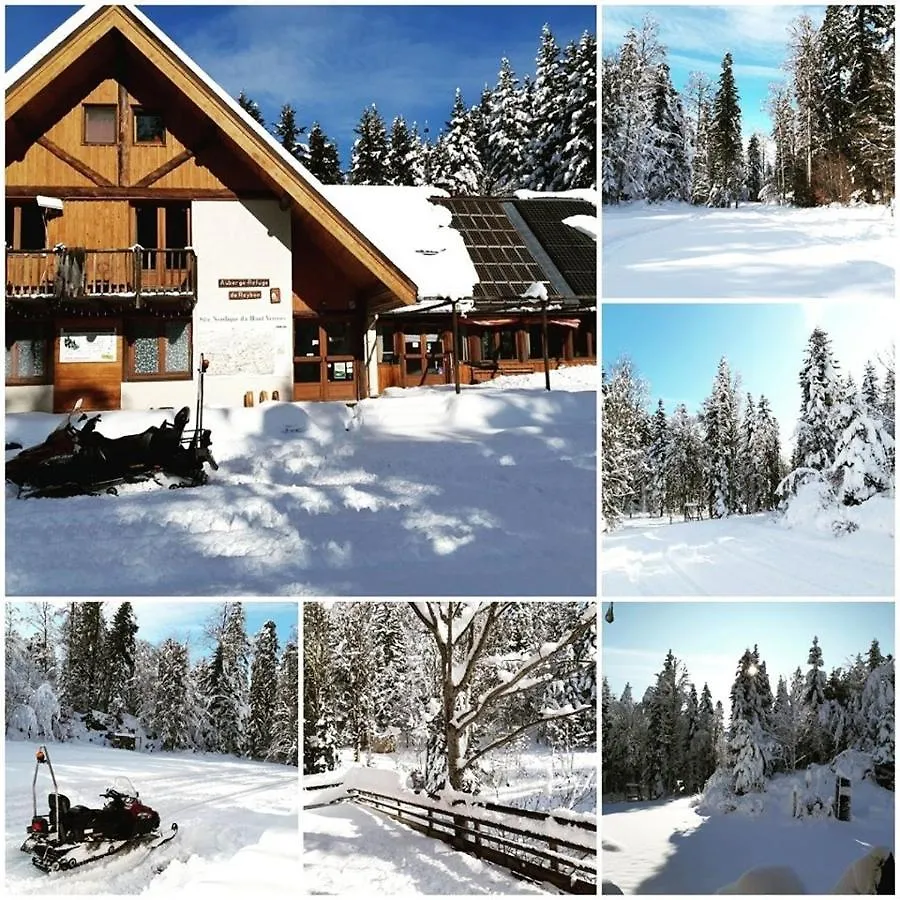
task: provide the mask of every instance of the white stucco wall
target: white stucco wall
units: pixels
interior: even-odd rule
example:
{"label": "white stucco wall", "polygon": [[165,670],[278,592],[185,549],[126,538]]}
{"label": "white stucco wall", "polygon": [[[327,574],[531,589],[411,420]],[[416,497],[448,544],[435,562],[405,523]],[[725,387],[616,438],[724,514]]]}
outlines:
{"label": "white stucco wall", "polygon": [[[289,211],[281,210],[275,200],[251,201],[194,201],[192,205],[192,244],[198,259],[198,301],[194,311],[193,353],[195,369],[203,352],[210,361],[205,388],[205,403],[214,406],[241,406],[246,392],[251,390],[257,403],[262,390],[270,396],[277,390],[281,400],[292,400],[293,365],[291,227]],[[219,279],[268,279],[265,286],[219,287]],[[260,291],[259,299],[229,299],[229,291]],[[280,302],[271,302],[271,290],[280,290]],[[165,405],[177,405],[168,399]]]}

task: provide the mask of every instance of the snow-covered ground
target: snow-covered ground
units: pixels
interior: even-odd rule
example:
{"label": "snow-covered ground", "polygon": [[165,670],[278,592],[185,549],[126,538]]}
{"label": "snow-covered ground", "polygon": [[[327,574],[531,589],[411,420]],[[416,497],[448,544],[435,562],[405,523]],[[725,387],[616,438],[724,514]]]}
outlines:
{"label": "snow-covered ground", "polygon": [[881,495],[856,508],[848,508],[842,515],[861,524],[857,531],[836,536],[820,522],[793,522],[764,513],[695,522],[643,517],[624,520],[618,530],[603,535],[601,557],[602,586],[605,596],[739,595],[752,596],[889,596],[894,590],[894,501]]}
{"label": "snow-covered ground", "polygon": [[602,216],[603,246],[603,297],[700,298],[765,297],[893,298],[896,260],[894,221],[887,206],[797,208],[747,204],[736,209],[710,209],[679,203],[604,205]]}
{"label": "snow-covered ground", "polygon": [[[75,804],[99,807],[100,795],[116,775],[128,776],[144,802],[158,811],[164,832],[174,820],[180,828],[174,840],[151,853],[138,848],[68,873],[44,874],[31,864],[30,855],[19,851],[32,815],[31,787],[37,743],[9,741],[5,745],[6,835],[6,895],[81,893],[86,894],[114,894],[153,893],[206,896],[253,896],[266,889],[288,895],[300,884],[298,809],[299,778],[296,768],[219,756],[184,753],[140,753],[75,743],[51,744],[49,749],[60,790]],[[47,795],[52,789],[48,773],[41,770],[37,787],[38,811],[46,813]]]}
{"label": "snow-covered ground", "polygon": [[303,867],[304,883],[314,888],[316,893],[361,897],[426,894],[452,895],[491,894],[542,894],[548,892],[516,878],[504,869],[455,850],[445,843],[418,833],[395,821],[372,810],[350,803],[340,804],[303,813]]}
{"label": "snow-covered ground", "polygon": [[[626,894],[712,894],[747,871],[758,866],[789,866],[796,872],[808,893],[830,893],[848,866],[875,846],[894,847],[894,793],[867,781],[853,781],[851,820],[792,818],[792,787],[803,785],[803,775],[781,775],[769,782],[765,794],[746,796],[746,807],[727,814],[693,806],[696,798],[624,803],[604,803],[601,824],[604,880],[614,881]],[[833,791],[833,774],[821,779]]]}
{"label": "snow-covered ground", "polygon": [[[502,377],[483,385],[465,387],[458,397],[452,387],[397,389],[351,408],[342,403],[268,403],[253,408],[207,409],[204,424],[212,429],[213,452],[221,467],[203,488],[170,491],[139,485],[123,488],[118,496],[18,500],[8,485],[6,508],[6,590],[9,595],[502,595],[594,595],[596,591],[596,366],[565,368],[551,373],[552,392],[544,391],[544,375]],[[40,442],[61,418],[44,414],[11,414],[6,416],[6,439],[27,446]],[[99,429],[110,438],[161,422],[161,412],[105,412]]]}
{"label": "snow-covered ground", "polygon": [[[420,834],[382,814],[349,801],[333,805],[303,810],[303,863],[305,880],[320,892],[351,895],[442,894],[539,894],[547,891],[514,877],[507,870],[462,853],[435,839]],[[497,775],[493,786],[485,785],[480,798],[526,809],[555,810],[571,799],[572,784],[548,752],[533,748],[508,757],[495,752],[489,767]],[[353,764],[350,752],[343,750],[341,766],[333,771],[303,778],[304,806],[309,807],[347,797],[347,786],[364,787],[390,795],[402,795],[410,772],[422,763],[413,751],[369,755],[370,768]],[[596,784],[596,753],[572,753],[568,769]],[[595,820],[596,790],[580,793],[576,813],[564,811],[560,815]],[[529,821],[523,827],[561,827]],[[343,787],[316,789],[340,781]],[[502,813],[481,813],[501,819]],[[441,802],[449,809],[449,797]]]}

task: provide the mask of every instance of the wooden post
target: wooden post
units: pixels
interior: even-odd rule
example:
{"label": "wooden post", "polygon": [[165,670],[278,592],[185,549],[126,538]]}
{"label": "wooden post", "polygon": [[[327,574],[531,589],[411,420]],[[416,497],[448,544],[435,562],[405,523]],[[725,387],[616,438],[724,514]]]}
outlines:
{"label": "wooden post", "polygon": [[551,391],[550,380],[548,341],[547,300],[542,300],[541,304],[542,312],[542,334],[543,354],[545,377],[545,386],[547,391]]}
{"label": "wooden post", "polygon": [[460,382],[459,353],[460,346],[457,303],[459,302],[455,299],[451,301],[452,317],[453,366],[454,374],[455,393],[459,395],[461,391]]}

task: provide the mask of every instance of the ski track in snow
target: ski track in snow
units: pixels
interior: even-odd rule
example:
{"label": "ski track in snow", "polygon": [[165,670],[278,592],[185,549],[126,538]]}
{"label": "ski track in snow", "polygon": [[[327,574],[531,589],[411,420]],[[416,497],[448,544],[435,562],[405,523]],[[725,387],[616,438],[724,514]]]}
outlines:
{"label": "ski track in snow", "polygon": [[[185,896],[193,889],[213,888],[230,896],[248,897],[266,886],[292,892],[300,882],[299,777],[295,768],[212,755],[142,753],[78,744],[50,744],[49,748],[60,791],[76,803],[97,807],[103,804],[99,796],[117,774],[128,776],[140,794],[141,800],[159,812],[163,834],[174,820],[180,827],[173,841],[152,852],[136,848],[68,873],[43,874],[31,864],[30,855],[19,851],[32,815],[31,787],[37,743],[10,741],[6,742],[6,895],[47,894],[130,894],[143,892]],[[37,786],[38,812],[46,812],[47,795],[52,789],[48,771],[40,771]]]}
{"label": "ski track in snow", "polygon": [[[220,467],[205,487],[174,491],[138,485],[122,487],[118,496],[19,500],[7,485],[6,522],[6,587],[8,595],[185,595],[377,595],[596,595],[596,365],[551,372],[552,392],[543,391],[543,375],[498,379],[455,395],[451,387],[396,390],[377,400],[362,401],[352,413],[343,403],[266,404],[250,409],[208,409],[205,418]],[[57,415],[8,414],[7,438],[27,446],[41,441],[60,419]],[[102,432],[112,437],[160,424],[160,412],[104,412]]]}
{"label": "ski track in snow", "polygon": [[602,537],[601,566],[604,595],[611,596],[737,595],[796,596],[887,596],[892,593],[894,579],[893,536],[866,530],[838,537],[784,528],[764,514],[642,528],[639,521]]}
{"label": "ski track in snow", "polygon": [[882,299],[894,297],[895,257],[894,221],[883,206],[803,209],[747,204],[735,209],[704,209],[676,203],[649,204],[639,203],[603,207],[603,297],[721,298],[726,297],[836,297]]}
{"label": "ski track in snow", "polygon": [[455,850],[445,843],[418,833],[372,810],[347,802],[303,814],[303,867],[305,883],[310,893],[337,894],[356,897],[427,894],[543,894],[547,892],[532,884],[515,878],[505,870]]}

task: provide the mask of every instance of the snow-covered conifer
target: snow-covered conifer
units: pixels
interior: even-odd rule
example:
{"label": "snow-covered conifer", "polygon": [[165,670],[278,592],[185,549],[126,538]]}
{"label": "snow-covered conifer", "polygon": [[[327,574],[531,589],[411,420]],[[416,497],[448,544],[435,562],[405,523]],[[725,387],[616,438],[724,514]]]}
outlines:
{"label": "snow-covered conifer", "polygon": [[495,193],[508,194],[516,189],[524,186],[526,170],[526,157],[529,147],[531,121],[530,112],[523,107],[518,82],[508,59],[504,57],[501,61],[497,84],[491,92],[487,123],[487,163],[484,177]]}
{"label": "snow-covered conifer", "polygon": [[388,171],[387,167],[388,143],[384,122],[373,103],[363,111],[360,121],[354,130],[357,136],[352,148],[349,177],[349,183],[363,185],[383,185],[387,183]]}
{"label": "snow-covered conifer", "polygon": [[309,153],[308,145],[299,140],[305,131],[305,127],[300,125],[296,121],[296,112],[291,104],[284,104],[280,110],[279,119],[273,126],[273,132],[285,150],[301,162],[305,162]]}
{"label": "snow-covered conifer", "polygon": [[343,181],[338,150],[334,142],[328,139],[318,122],[313,122],[308,137],[308,154],[304,160],[304,164],[311,174],[324,184],[341,184]]}
{"label": "snow-covered conifer", "polygon": [[278,643],[275,623],[269,619],[264,625],[254,640],[250,673],[248,750],[251,757],[264,760],[270,750],[275,711],[278,661]]}
{"label": "snow-covered conifer", "polygon": [[483,173],[481,161],[476,145],[474,131],[469,113],[463,101],[461,90],[457,87],[450,119],[440,141],[441,147],[440,168],[435,167],[432,172],[434,185],[444,189],[453,195],[469,195],[476,194],[483,179]]}

